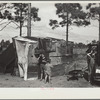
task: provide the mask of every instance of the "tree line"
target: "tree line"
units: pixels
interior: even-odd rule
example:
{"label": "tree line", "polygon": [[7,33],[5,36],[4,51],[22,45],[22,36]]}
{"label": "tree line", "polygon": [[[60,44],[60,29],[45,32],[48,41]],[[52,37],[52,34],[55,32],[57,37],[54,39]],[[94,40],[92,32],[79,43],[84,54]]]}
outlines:
{"label": "tree line", "polygon": [[[58,20],[54,19],[50,19],[49,24],[53,30],[54,29],[60,27],[66,27],[66,47],[68,44],[68,38],[69,32],[69,28],[71,25],[75,25],[79,27],[82,26],[87,26],[91,24],[91,20],[98,20],[99,26],[99,39],[98,39],[100,42],[100,3],[88,3],[86,7],[86,11],[84,11],[82,4],[78,3],[55,3],[56,13],[57,16],[63,20],[59,22]],[[4,3],[0,3],[0,18],[3,19],[7,19],[17,23],[20,23],[20,27],[19,25],[20,31],[24,25],[24,22],[27,21],[28,11],[28,4],[26,3],[10,3],[12,4]],[[31,7],[31,20],[35,22],[37,21],[41,21],[41,19],[38,15],[39,8],[33,7]],[[13,10],[13,14],[12,12]],[[22,35],[21,33],[20,35]]]}

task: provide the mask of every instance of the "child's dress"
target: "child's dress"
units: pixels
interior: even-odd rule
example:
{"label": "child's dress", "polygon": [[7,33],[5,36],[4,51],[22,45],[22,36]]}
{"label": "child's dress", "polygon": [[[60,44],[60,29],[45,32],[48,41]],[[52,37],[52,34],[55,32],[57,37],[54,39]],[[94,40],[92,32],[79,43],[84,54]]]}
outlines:
{"label": "child's dress", "polygon": [[52,64],[48,63],[45,65],[45,73],[50,76],[51,76],[51,68],[54,66]]}

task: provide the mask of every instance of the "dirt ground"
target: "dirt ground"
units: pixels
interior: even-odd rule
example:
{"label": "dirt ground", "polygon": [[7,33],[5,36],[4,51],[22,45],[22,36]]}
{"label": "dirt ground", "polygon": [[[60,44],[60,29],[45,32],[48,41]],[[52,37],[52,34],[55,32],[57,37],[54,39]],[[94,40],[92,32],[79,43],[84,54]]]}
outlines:
{"label": "dirt ground", "polygon": [[90,85],[89,82],[88,83],[85,79],[81,78],[83,79],[80,78],[79,80],[73,80],[67,81],[67,77],[65,76],[60,76],[52,77],[52,84],[48,83],[44,84],[46,83],[43,81],[41,81],[37,79],[33,80],[29,80],[25,81],[21,78],[14,76],[14,77],[8,74],[4,75],[0,75],[0,87],[13,87],[11,88],[15,87],[19,87],[17,88],[22,87],[30,87],[41,88],[46,87],[50,87],[54,88],[52,87],[56,88],[57,87],[64,88],[79,87],[94,87]]}
{"label": "dirt ground", "polygon": [[66,75],[60,76],[52,77],[51,84],[50,83],[46,83],[46,85],[44,81],[41,81],[37,79],[24,81],[23,78],[18,77],[14,76],[9,75],[11,74],[2,75],[4,74],[0,75],[0,87],[35,87],[39,88],[48,87],[56,87],[67,88],[71,87],[69,88],[74,87],[94,87],[90,85],[89,82],[88,83],[85,79],[81,78],[78,80],[73,80],[67,81],[67,79]]}
{"label": "dirt ground", "polygon": [[50,83],[46,83],[43,81],[38,80],[37,77],[36,72],[35,75],[32,73],[28,73],[28,80],[26,81],[23,80],[25,79],[18,77],[20,76],[12,76],[9,74],[0,74],[0,87],[6,87],[10,88],[9,87],[13,88],[14,87],[18,88],[23,87],[30,88],[28,87],[32,88],[30,87],[38,88],[51,87],[51,89],[56,88],[56,87],[59,88],[73,88],[78,87],[76,88],[80,87],[78,88],[82,87],[80,88],[87,88],[85,87],[90,88],[98,87],[100,86],[100,82],[96,82],[99,84],[94,83],[96,84],[92,85],[88,82],[86,78],[82,77],[79,77],[78,80],[74,79],[72,79],[68,81],[67,79],[68,79],[67,75],[68,71],[73,70],[74,68],[82,70],[83,69],[87,66],[86,57],[87,56],[83,54],[81,55],[80,53],[79,55],[74,57],[73,61],[68,64],[65,65],[65,74],[58,76],[60,75],[53,76],[51,81],[51,85]]}
{"label": "dirt ground", "polygon": [[[2,74],[0,76],[0,87],[19,87],[17,88],[22,87],[33,87],[37,88],[50,87],[55,88],[53,87],[57,88],[55,87],[64,88],[79,87],[84,87],[82,88],[89,87],[98,87],[95,85],[91,85],[84,77],[82,78],[78,78],[78,80],[69,80],[68,82],[67,77],[66,73],[65,75],[57,76],[52,77],[51,84],[50,83],[46,83],[46,85],[44,81],[41,81],[37,79],[37,75],[35,78],[34,75],[32,76],[32,73],[27,73],[29,74],[27,75],[32,77],[29,77],[27,81],[24,81],[23,78],[21,78],[17,76],[12,76],[9,74],[4,74],[6,75]],[[83,59],[78,60],[76,63],[76,61],[72,61],[74,62],[70,64],[69,63],[70,67],[70,70],[73,65],[73,64],[74,63],[76,64],[78,62],[77,66],[79,65],[82,69],[85,65],[86,67],[86,61]],[[69,66],[67,65],[66,65],[65,68]],[[33,80],[31,79],[34,78]]]}

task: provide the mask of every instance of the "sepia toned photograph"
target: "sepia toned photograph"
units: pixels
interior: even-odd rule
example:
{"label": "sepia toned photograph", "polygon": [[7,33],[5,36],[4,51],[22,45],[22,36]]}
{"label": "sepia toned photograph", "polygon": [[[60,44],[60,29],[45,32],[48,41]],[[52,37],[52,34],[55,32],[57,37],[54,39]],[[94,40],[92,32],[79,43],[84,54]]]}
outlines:
{"label": "sepia toned photograph", "polygon": [[71,2],[72,3],[59,2],[54,2],[31,2],[27,3],[23,2],[18,3],[12,2],[10,3],[6,2],[0,3],[0,87],[3,88],[43,88],[48,88],[48,86],[51,91],[55,88],[91,88],[100,87],[100,3],[95,2],[91,3],[87,2],[83,3],[81,2],[77,3]]}

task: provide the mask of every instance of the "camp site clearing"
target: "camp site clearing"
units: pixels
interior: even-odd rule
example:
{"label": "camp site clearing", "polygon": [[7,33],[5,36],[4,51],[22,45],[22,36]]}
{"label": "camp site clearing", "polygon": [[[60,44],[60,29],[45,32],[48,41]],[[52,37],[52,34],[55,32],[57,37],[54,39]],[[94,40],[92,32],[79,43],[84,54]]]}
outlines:
{"label": "camp site clearing", "polygon": [[[8,88],[9,87],[13,88],[14,87],[18,88],[27,87],[32,88],[30,87],[37,88],[41,88],[45,87],[44,88],[48,87],[57,88],[55,87],[59,88],[58,87],[63,88],[67,88],[78,87],[76,88],[80,87],[82,88],[89,87],[87,88],[92,87],[96,87],[99,85],[92,85],[84,78],[80,78],[77,80],[69,80],[68,82],[67,77],[67,75],[63,75],[53,76],[51,82],[51,84],[49,83],[44,84],[46,83],[43,81],[38,80],[37,77],[35,77],[34,73],[30,73],[29,71],[28,76],[28,80],[24,81],[24,79],[19,77],[20,76],[10,76],[12,75],[8,73],[6,74],[0,74],[0,87]],[[81,60],[79,61],[83,68],[84,65],[86,65],[86,61],[85,60]],[[71,63],[70,67],[72,65]],[[66,67],[68,67],[67,64]]]}
{"label": "camp site clearing", "polygon": [[[25,87],[23,88],[27,87],[25,88],[29,87],[28,88],[34,87],[32,88],[44,88],[42,87],[46,88],[48,87],[57,88],[55,87],[59,88],[57,87],[64,88],[70,88],[75,87],[79,88],[78,87],[85,88],[94,87],[92,88],[97,87],[99,86],[97,85],[92,85],[84,78],[80,78],[77,80],[72,80],[68,81],[67,79],[67,75],[63,75],[57,76],[52,77],[51,84],[47,83],[45,85],[45,82],[43,81],[38,80],[37,77],[34,77],[34,73],[29,73],[28,72],[29,76],[28,80],[24,81],[23,78],[18,77],[20,76],[11,76],[11,74],[7,73],[9,74],[0,74],[0,87],[8,88],[9,87],[14,88],[12,87],[20,88]],[[85,60],[81,60],[79,61],[83,68],[84,65],[86,65],[86,61]],[[66,66],[67,68],[67,65]]]}
{"label": "camp site clearing", "polygon": [[[86,53],[87,48],[81,48],[83,49],[77,48],[73,48],[73,42],[69,41],[68,54],[66,54],[66,43],[64,40],[47,37],[48,38],[32,37],[14,37],[13,39],[13,43],[10,44],[0,55],[0,87],[33,87],[35,88],[50,87],[54,88],[59,87],[65,88],[78,87],[98,87],[100,82],[98,81],[95,82],[94,85],[89,83],[87,73],[83,74],[83,70],[87,68],[87,64]],[[51,71],[52,75],[51,79],[51,83],[45,83],[45,81],[43,80],[38,79],[37,59],[36,55],[40,52],[44,52],[45,56],[48,60],[49,57],[53,66],[53,67]],[[69,72],[73,71],[75,70],[79,71],[79,73],[77,77],[76,76],[74,77],[70,75],[69,76]],[[25,66],[27,67],[26,76],[25,76],[24,72],[25,70]],[[37,46],[38,48],[42,51],[37,50]],[[24,70],[22,73],[23,68]],[[16,59],[17,57],[17,61]]]}
{"label": "camp site clearing", "polygon": [[[39,80],[37,76],[38,76],[36,63],[37,61],[35,54],[36,52],[34,51],[37,45],[37,40],[40,38],[32,38],[30,39],[26,37],[14,37],[15,41],[13,41],[14,43],[9,46],[7,50],[3,51],[5,52],[1,54],[0,61],[0,87],[35,87],[39,88],[46,87],[54,87],[52,88],[61,87],[69,88],[72,87],[98,87],[99,85],[97,81],[95,85],[91,85],[86,78],[87,76],[78,77],[78,79],[72,79],[68,80],[68,72],[75,69],[74,68],[74,67],[79,70],[85,69],[86,65],[87,67],[86,55],[85,53],[86,49],[80,50],[79,51],[81,51],[77,56],[75,55],[74,54],[76,50],[77,52],[78,50],[73,49],[73,53],[73,57],[69,55],[65,56],[64,53],[65,55],[66,50],[64,50],[64,41],[62,40],[56,40],[53,38],[45,38],[47,39],[42,38],[39,44],[42,43],[48,43],[42,46],[46,46],[51,48],[48,49],[49,56],[53,65],[51,81],[51,83],[45,83],[44,80]],[[16,69],[16,75],[11,75],[12,73],[11,71],[14,65],[15,65],[16,59],[15,61],[16,56],[13,56],[17,54],[18,58],[21,62],[24,67],[24,64],[23,57],[27,59],[25,60],[29,62],[27,63],[29,67],[28,66],[27,78],[28,79],[24,80],[25,79],[20,77],[20,72],[19,74],[18,68],[14,68]],[[24,52],[26,43],[27,44],[30,44],[30,47]],[[71,54],[72,53],[71,51],[72,47],[71,50],[69,47],[69,54]],[[50,47],[49,43],[53,43],[52,47],[51,45]],[[45,55],[48,57],[48,54]],[[16,51],[16,53],[12,51]],[[42,47],[41,44],[40,47]],[[60,63],[64,62],[63,63],[63,64]],[[46,40],[45,42],[43,41]],[[16,48],[16,50],[15,49],[13,48]],[[8,63],[5,63],[6,62]]]}

